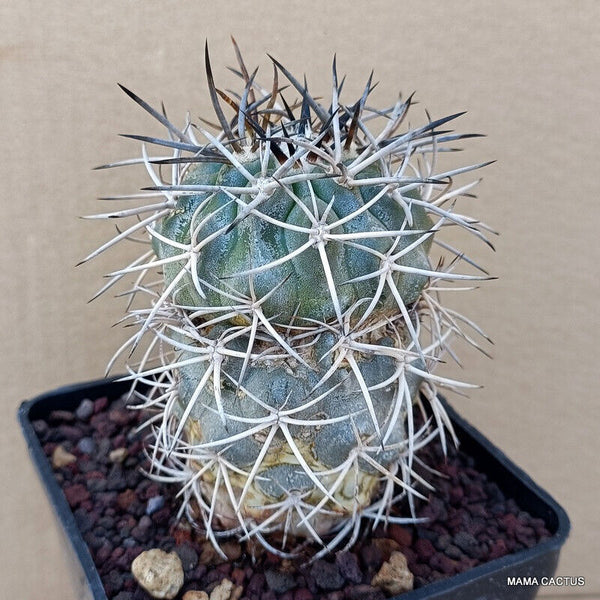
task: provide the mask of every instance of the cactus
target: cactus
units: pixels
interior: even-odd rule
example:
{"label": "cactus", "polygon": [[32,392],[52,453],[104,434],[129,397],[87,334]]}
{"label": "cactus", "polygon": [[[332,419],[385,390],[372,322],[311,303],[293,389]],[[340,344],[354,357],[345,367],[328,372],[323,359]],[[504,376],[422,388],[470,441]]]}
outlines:
{"label": "cactus", "polygon": [[[87,258],[95,256],[119,241],[143,232],[149,248],[139,259],[112,274],[103,291],[133,274],[128,319],[137,326],[135,333],[115,355],[136,352],[140,360],[128,369],[144,408],[150,410],[152,477],[181,484],[182,506],[218,548],[219,538],[231,534],[256,539],[279,555],[293,554],[305,538],[317,542],[320,556],[342,543],[353,544],[363,521],[412,521],[415,515],[391,516],[390,506],[405,497],[410,508],[426,482],[414,472],[417,450],[438,436],[444,445],[452,431],[436,388],[474,387],[433,373],[445,354],[455,357],[449,341],[454,335],[481,349],[476,336],[485,336],[473,323],[440,303],[440,296],[455,283],[488,279],[487,272],[439,236],[444,227],[457,227],[489,244],[486,225],[455,211],[455,203],[478,182],[453,187],[453,178],[484,166],[479,164],[438,172],[437,155],[452,142],[469,137],[443,129],[461,113],[413,127],[404,127],[412,96],[380,111],[366,105],[373,86],[370,76],[362,95],[354,104],[344,104],[334,58],[331,95],[326,108],[275,58],[272,86],[263,88],[248,71],[235,45],[242,88],[237,96],[216,89],[207,48],[205,54],[208,88],[219,126],[216,135],[187,120],[181,129],[131,91],[122,89],[167,129],[165,138],[129,135],[142,143],[142,157],[105,166],[142,163],[149,173],[153,185],[124,199],[142,199],[141,207],[94,216],[131,218],[135,221]],[[288,105],[280,78],[300,99]],[[150,157],[146,147],[162,148],[169,154]],[[416,426],[416,413],[426,414],[423,426]],[[231,119],[225,116],[224,105],[234,110]],[[467,273],[456,272],[459,264],[468,265]]]}

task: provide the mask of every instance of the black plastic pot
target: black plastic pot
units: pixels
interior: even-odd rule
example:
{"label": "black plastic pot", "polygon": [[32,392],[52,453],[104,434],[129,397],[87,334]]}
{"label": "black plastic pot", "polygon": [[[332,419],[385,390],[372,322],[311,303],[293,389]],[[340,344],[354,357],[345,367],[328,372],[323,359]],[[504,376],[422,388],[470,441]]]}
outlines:
{"label": "black plastic pot", "polygon": [[[552,537],[532,548],[493,560],[466,572],[401,595],[391,600],[494,600],[498,599],[523,600],[534,598],[540,585],[555,573],[560,550],[567,537],[570,526],[566,513],[554,500],[480,433],[448,406],[448,411],[464,451],[475,458],[478,467],[489,475],[507,495],[517,499],[521,507],[535,517],[543,519]],[[119,397],[128,390],[129,383],[107,380],[100,380],[61,388],[23,402],[19,410],[19,419],[31,455],[63,530],[70,542],[69,546],[75,555],[74,570],[75,597],[81,600],[108,600],[89,551],[78,529],[70,508],[53,474],[51,466],[33,429],[32,422],[48,416],[51,411],[59,409],[74,410],[83,399],[106,396],[111,400]]]}

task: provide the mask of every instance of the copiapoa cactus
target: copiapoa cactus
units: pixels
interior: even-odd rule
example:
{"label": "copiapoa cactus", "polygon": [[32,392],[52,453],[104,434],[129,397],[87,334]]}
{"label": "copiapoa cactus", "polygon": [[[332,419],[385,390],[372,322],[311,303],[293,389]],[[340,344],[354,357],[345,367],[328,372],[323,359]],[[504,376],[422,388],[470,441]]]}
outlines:
{"label": "copiapoa cactus", "polygon": [[[456,187],[454,177],[481,168],[482,163],[445,171],[437,169],[437,156],[453,142],[469,136],[444,129],[459,113],[412,128],[405,125],[412,96],[382,110],[369,107],[371,77],[357,102],[344,104],[334,58],[330,99],[324,104],[275,59],[272,84],[264,89],[247,69],[235,44],[242,86],[238,95],[217,90],[206,50],[208,88],[218,122],[216,134],[189,120],[180,128],[129,90],[123,90],[166,128],[165,138],[128,135],[142,143],[141,157],[105,166],[144,163],[153,185],[121,199],[141,200],[142,206],[94,216],[135,220],[87,258],[94,256],[122,240],[144,233],[148,251],[128,266],[112,273],[102,292],[127,276],[135,276],[129,295],[144,298],[129,304],[128,314],[137,331],[117,353],[137,353],[139,360],[129,368],[144,409],[150,410],[152,477],[181,484],[182,506],[217,546],[220,536],[235,534],[244,539],[255,538],[274,552],[292,555],[305,538],[318,544],[317,557],[342,543],[354,543],[362,521],[411,521],[415,515],[391,516],[389,507],[406,497],[410,508],[426,482],[415,473],[416,451],[438,436],[444,445],[451,428],[436,389],[470,387],[433,373],[445,354],[455,357],[449,340],[458,335],[474,346],[481,332],[475,325],[440,302],[441,294],[489,277],[485,271],[439,236],[446,227],[459,228],[489,244],[485,225],[454,210],[458,198],[469,194],[476,181]],[[168,155],[150,156],[147,147],[167,149]]]}

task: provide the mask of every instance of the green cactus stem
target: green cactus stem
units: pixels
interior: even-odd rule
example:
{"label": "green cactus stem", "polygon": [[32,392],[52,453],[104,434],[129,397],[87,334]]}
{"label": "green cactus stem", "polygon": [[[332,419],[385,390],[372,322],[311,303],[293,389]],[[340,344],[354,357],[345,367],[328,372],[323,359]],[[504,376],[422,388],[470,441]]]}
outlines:
{"label": "green cactus stem", "polygon": [[[238,95],[217,90],[206,49],[208,91],[221,129],[215,135],[187,120],[181,129],[131,91],[124,91],[167,129],[165,138],[127,135],[143,144],[140,158],[104,166],[144,164],[153,185],[120,199],[140,200],[141,206],[94,216],[133,220],[112,239],[87,257],[92,258],[122,240],[144,235],[148,250],[130,264],[110,274],[103,292],[122,280],[132,280],[127,319],[136,326],[134,334],[115,355],[135,354],[139,360],[128,368],[144,407],[152,412],[152,477],[181,484],[183,506],[216,546],[223,534],[257,539],[274,552],[293,555],[301,538],[317,544],[316,557],[356,540],[362,520],[408,522],[415,516],[390,517],[389,506],[405,497],[411,503],[426,483],[413,471],[415,452],[436,437],[454,436],[436,390],[475,387],[433,373],[445,356],[456,357],[449,341],[456,336],[480,349],[480,328],[440,302],[444,291],[490,278],[480,266],[442,238],[446,227],[458,228],[488,244],[489,227],[455,210],[461,196],[469,195],[477,180],[456,186],[454,179],[482,167],[484,163],[447,170],[437,169],[438,155],[468,136],[445,129],[459,114],[427,122],[416,129],[404,125],[412,96],[380,111],[367,104],[373,86],[370,77],[359,100],[343,104],[335,59],[328,107],[323,105],[275,59],[273,85],[265,89],[249,73],[236,46],[242,88]],[[416,411],[429,415],[421,429],[415,426]],[[289,86],[300,98],[288,104]],[[163,154],[150,156],[147,148],[162,148]],[[234,112],[227,118],[222,101]]]}

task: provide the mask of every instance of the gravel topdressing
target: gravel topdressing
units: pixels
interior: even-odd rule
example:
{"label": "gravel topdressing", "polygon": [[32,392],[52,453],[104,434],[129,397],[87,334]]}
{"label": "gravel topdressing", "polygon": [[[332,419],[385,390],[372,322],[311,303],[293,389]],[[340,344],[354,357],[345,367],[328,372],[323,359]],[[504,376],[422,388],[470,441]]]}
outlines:
{"label": "gravel topdressing", "polygon": [[75,411],[53,411],[46,420],[33,421],[33,426],[53,466],[56,479],[62,488],[101,576],[108,598],[116,600],[150,600],[150,596],[137,585],[130,571],[132,561],[144,550],[155,548],[177,552],[183,564],[186,582],[176,599],[181,599],[187,590],[205,590],[208,594],[226,578],[234,584],[231,600],[383,600],[387,597],[382,589],[371,585],[372,580],[394,551],[400,551],[406,558],[416,588],[467,570],[472,567],[537,544],[551,536],[543,521],[521,510],[514,499],[506,497],[497,485],[476,469],[473,459],[451,448],[447,458],[434,442],[421,452],[421,459],[441,473],[442,477],[427,476],[436,489],[418,508],[418,516],[430,519],[416,526],[388,525],[363,536],[353,548],[314,562],[282,560],[258,547],[229,540],[221,546],[230,559],[225,563],[199,532],[184,521],[175,521],[179,506],[175,488],[158,484],[146,478],[139,470],[146,465],[142,436],[134,431],[143,417],[140,412],[126,409],[124,397],[111,403],[106,398],[83,400]]}

